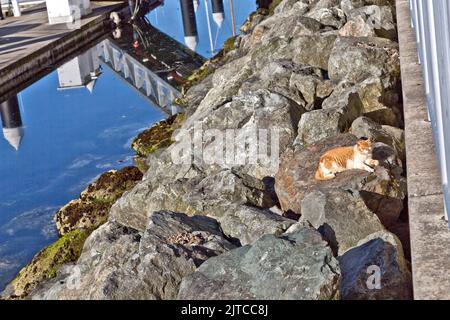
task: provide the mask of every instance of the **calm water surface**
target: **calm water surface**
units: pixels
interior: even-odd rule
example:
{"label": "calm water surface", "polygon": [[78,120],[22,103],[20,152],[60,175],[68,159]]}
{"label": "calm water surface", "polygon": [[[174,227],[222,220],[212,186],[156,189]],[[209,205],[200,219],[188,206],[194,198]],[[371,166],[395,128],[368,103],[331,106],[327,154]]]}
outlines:
{"label": "calm water surface", "polygon": [[[17,94],[23,130],[19,146],[17,134],[11,143],[0,135],[0,291],[37,252],[58,238],[52,217],[60,207],[78,196],[80,192],[99,175],[105,171],[131,165],[133,153],[130,147],[131,141],[138,133],[166,116],[146,98],[131,87],[109,68],[100,64],[98,79],[85,86],[62,90],[57,88],[69,85],[85,68],[92,69],[84,59],[80,59],[73,65],[65,65]],[[224,1],[225,20],[220,28],[213,20],[210,1],[208,1],[210,21],[208,28],[204,0],[199,0],[200,5],[196,14],[199,38],[197,52],[206,57],[210,57],[220,49],[224,41],[232,34],[229,13],[228,0]],[[184,40],[179,0],[168,0],[163,7],[158,8],[146,16],[153,25],[180,42]],[[237,0],[235,4],[236,30],[256,7],[254,0]]]}

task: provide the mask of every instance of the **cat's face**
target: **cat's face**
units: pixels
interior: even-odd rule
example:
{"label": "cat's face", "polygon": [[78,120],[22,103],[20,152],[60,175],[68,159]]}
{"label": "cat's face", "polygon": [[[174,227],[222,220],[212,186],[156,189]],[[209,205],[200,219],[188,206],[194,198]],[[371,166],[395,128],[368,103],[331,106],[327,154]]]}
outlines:
{"label": "cat's face", "polygon": [[361,154],[367,154],[365,155],[371,154],[372,150],[372,144],[370,140],[362,140],[358,141],[357,145],[359,152],[363,153]]}

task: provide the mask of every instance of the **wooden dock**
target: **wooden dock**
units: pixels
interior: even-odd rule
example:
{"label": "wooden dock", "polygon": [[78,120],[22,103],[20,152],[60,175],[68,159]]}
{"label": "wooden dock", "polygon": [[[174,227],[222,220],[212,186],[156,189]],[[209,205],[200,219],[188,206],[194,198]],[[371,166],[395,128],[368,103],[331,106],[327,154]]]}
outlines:
{"label": "wooden dock", "polygon": [[127,5],[122,1],[91,1],[92,13],[81,20],[79,29],[74,29],[68,24],[49,25],[45,5],[26,10],[21,17],[9,17],[0,22],[0,100],[6,100],[9,91],[24,88],[34,79],[45,74],[76,52],[95,40],[105,35],[108,29],[104,27],[109,18],[110,12],[123,10]]}

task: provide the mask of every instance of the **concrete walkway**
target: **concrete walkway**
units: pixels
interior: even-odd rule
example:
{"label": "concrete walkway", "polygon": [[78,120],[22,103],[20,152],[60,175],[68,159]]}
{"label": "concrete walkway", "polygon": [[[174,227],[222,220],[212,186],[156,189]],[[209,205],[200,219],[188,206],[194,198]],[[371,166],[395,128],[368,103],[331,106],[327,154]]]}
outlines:
{"label": "concrete walkway", "polygon": [[42,6],[24,12],[22,16],[17,18],[9,17],[5,20],[0,22],[0,100],[6,100],[10,96],[23,89],[69,59],[79,54],[80,51],[87,49],[108,33],[109,28],[104,26],[109,22],[109,12],[116,11],[126,13],[127,4],[122,1],[91,1],[92,13],[82,19],[78,28],[72,28],[68,24],[49,25],[46,9]]}
{"label": "concrete walkway", "polygon": [[[15,61],[27,56],[69,33],[72,31],[67,24],[49,25],[48,22],[47,12],[45,6],[40,6],[37,8],[28,10],[20,17],[8,17],[4,20],[0,22],[0,69]],[[121,1],[115,2],[105,2],[99,1],[97,2],[92,2],[92,12],[89,16],[82,18],[81,25],[85,25],[115,7]]]}
{"label": "concrete walkway", "polygon": [[444,219],[444,210],[441,180],[432,135],[431,124],[428,120],[426,101],[421,67],[418,62],[415,34],[411,28],[411,22],[408,0],[396,0],[402,77],[407,161],[407,170],[411,248],[414,293],[415,299],[450,299],[450,277],[448,269],[450,265],[450,230],[448,224]]}

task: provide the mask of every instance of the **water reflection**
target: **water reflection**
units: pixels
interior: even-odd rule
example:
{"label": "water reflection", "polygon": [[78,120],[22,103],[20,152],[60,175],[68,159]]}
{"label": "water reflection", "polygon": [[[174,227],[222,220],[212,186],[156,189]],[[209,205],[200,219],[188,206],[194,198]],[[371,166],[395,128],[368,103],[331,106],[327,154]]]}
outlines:
{"label": "water reflection", "polygon": [[[177,1],[165,1],[164,4],[149,12],[146,16],[154,26],[203,56],[210,57],[217,53],[228,38],[234,34],[236,28],[243,24],[249,15],[259,7],[266,4],[270,0],[241,0],[237,1],[211,0],[181,0]],[[229,6],[233,2],[233,7]]]}
{"label": "water reflection", "polygon": [[96,48],[90,49],[84,53],[61,66],[57,70],[59,82],[59,90],[85,88],[92,93],[96,82],[101,73],[100,62]]}
{"label": "water reflection", "polygon": [[20,111],[19,102],[17,95],[16,95],[11,98],[5,101],[0,104],[0,114],[2,122],[3,135],[6,140],[16,151],[19,149],[24,133],[22,123],[22,119]]}
{"label": "water reflection", "polygon": [[[140,95],[114,71],[105,65],[99,56],[98,45],[76,57],[10,99],[0,104],[0,111],[5,139],[0,140],[0,290],[32,257],[38,251],[56,239],[55,227],[52,218],[58,208],[75,198],[98,175],[108,170],[115,169],[132,164],[131,140],[140,132],[154,123],[166,117],[147,97]],[[15,152],[11,145],[20,151]]]}

